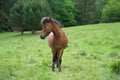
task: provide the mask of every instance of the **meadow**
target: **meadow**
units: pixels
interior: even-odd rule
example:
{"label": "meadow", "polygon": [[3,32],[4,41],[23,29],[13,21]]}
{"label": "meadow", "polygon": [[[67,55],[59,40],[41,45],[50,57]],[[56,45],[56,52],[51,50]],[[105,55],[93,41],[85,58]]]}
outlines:
{"label": "meadow", "polygon": [[63,28],[67,35],[68,35],[69,41],[68,47],[65,50],[63,56],[62,68],[62,72],[58,72],[57,68],[54,73],[51,71],[52,57],[51,49],[49,47],[47,41],[47,39],[43,40],[40,39],[40,31],[38,31],[36,35],[31,35],[31,32],[27,32],[26,31],[24,35],[22,35],[18,32],[8,32],[0,33],[0,80],[119,80],[120,78],[120,22],[116,23],[107,23],[89,25],[72,27],[67,28]]}

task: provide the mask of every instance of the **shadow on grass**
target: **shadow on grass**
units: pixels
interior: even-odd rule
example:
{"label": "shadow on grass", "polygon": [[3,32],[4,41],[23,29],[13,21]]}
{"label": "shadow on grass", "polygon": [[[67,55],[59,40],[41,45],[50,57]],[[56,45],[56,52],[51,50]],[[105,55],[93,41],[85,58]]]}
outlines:
{"label": "shadow on grass", "polygon": [[28,31],[29,32],[24,32],[23,36],[20,32],[7,32],[3,33],[5,32],[1,33],[0,34],[0,40],[8,39],[12,38],[23,37],[30,37],[28,36],[32,37],[30,36],[35,36],[40,34],[40,31],[38,31],[34,34],[32,34],[32,33]]}

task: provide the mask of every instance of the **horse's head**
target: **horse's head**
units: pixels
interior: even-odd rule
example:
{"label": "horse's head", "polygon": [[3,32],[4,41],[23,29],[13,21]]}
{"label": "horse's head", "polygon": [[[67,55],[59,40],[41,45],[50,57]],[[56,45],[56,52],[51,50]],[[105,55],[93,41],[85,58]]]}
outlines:
{"label": "horse's head", "polygon": [[47,37],[52,30],[51,18],[49,17],[45,17],[43,18],[42,18],[41,22],[42,26],[42,30],[40,36],[41,39],[45,39],[45,37]]}

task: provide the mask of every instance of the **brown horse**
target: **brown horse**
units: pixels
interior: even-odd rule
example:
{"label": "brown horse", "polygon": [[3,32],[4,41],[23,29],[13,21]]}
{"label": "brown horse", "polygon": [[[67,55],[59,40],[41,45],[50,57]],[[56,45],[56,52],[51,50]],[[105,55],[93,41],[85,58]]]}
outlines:
{"label": "brown horse", "polygon": [[48,41],[50,48],[51,46],[53,57],[52,70],[53,72],[55,68],[55,64],[56,62],[59,71],[61,72],[61,68],[62,56],[63,52],[67,45],[68,41],[68,39],[66,35],[62,29],[60,23],[54,19],[53,19],[49,17],[44,17],[43,19],[42,17],[41,23],[43,27],[42,28],[41,34],[40,37],[41,39],[45,39],[45,36],[46,38],[49,34]]}

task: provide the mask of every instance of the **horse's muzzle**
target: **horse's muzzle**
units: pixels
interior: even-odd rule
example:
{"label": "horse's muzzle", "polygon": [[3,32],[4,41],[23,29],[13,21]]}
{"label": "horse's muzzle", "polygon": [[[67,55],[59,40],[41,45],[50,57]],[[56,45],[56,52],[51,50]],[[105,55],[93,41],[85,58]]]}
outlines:
{"label": "horse's muzzle", "polygon": [[43,34],[41,34],[40,37],[41,39],[45,39],[46,36]]}

